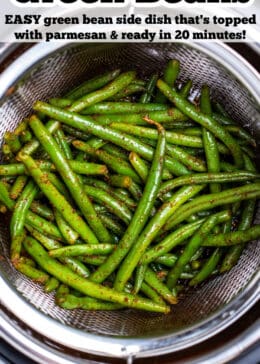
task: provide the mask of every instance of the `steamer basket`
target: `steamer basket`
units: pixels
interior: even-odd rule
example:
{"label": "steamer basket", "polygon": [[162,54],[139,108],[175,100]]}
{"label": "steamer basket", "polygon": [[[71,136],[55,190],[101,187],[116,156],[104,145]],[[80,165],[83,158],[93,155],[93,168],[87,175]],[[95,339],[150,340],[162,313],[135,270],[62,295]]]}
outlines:
{"label": "steamer basket", "polygon": [[[7,223],[1,215],[0,226],[0,284],[1,299],[4,309],[0,318],[3,331],[11,330],[6,320],[6,309],[14,314],[15,319],[12,324],[13,336],[16,328],[18,337],[23,337],[21,329],[23,324],[42,336],[45,344],[51,341],[56,343],[56,348],[66,347],[77,351],[77,356],[84,352],[100,355],[120,357],[145,357],[177,351],[196,344],[211,337],[227,327],[252,307],[259,297],[259,269],[260,246],[255,242],[248,244],[237,266],[228,273],[213,279],[196,289],[192,289],[184,295],[169,315],[164,315],[126,310],[119,312],[88,312],[80,310],[66,311],[55,306],[53,294],[45,294],[40,286],[33,283],[15,270],[11,265],[8,257],[9,235]],[[85,44],[72,44],[66,45],[60,44],[37,44],[23,54],[4,71],[0,78],[1,89],[0,120],[0,144],[6,130],[13,130],[19,121],[32,112],[32,105],[36,99],[46,100],[50,97],[60,96],[83,80],[109,69],[119,68],[123,70],[136,69],[141,76],[146,76],[157,70],[162,70],[168,59],[175,58],[181,61],[181,80],[193,79],[195,92],[204,82],[210,86],[215,100],[219,100],[236,120],[251,131],[257,140],[260,133],[259,112],[259,76],[243,59],[224,45],[216,43],[201,44]],[[260,210],[258,206],[255,223],[260,223]]]}

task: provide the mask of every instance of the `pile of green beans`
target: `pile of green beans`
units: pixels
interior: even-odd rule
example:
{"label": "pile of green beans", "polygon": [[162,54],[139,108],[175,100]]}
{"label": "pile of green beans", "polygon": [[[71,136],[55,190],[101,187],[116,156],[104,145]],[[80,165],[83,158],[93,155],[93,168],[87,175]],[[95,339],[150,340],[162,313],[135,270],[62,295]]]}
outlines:
{"label": "pile of green beans", "polygon": [[254,225],[254,216],[257,200],[260,195],[260,178],[254,162],[256,143],[251,134],[236,123],[217,100],[212,100],[210,89],[206,84],[201,87],[200,100],[192,100],[194,87],[191,80],[178,82],[181,67],[177,60],[170,60],[164,69],[141,80],[135,71],[113,70],[89,79],[60,97],[51,98],[48,102],[37,101],[33,106],[34,114],[22,120],[15,130],[6,132],[2,149],[3,158],[0,167],[0,213],[10,212],[10,260],[16,269],[42,286],[47,294],[55,290],[56,304],[65,309],[116,310],[127,307],[167,314],[182,292],[232,268],[238,261],[247,243],[260,237],[260,225]]}

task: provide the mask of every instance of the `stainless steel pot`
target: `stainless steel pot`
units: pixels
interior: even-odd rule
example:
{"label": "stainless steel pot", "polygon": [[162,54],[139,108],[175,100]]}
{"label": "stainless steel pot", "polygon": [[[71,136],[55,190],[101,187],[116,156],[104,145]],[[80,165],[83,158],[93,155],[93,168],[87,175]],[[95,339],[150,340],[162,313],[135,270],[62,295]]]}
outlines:
{"label": "stainless steel pot", "polygon": [[[46,355],[46,343],[56,343],[60,351],[60,361],[65,363],[68,359],[61,348],[70,348],[79,353],[87,352],[100,355],[131,358],[153,356],[181,350],[206,340],[223,330],[237,320],[254,305],[259,297],[259,245],[255,242],[250,243],[244,252],[238,265],[229,273],[214,279],[187,294],[168,316],[136,312],[131,310],[108,313],[91,313],[78,310],[68,312],[55,306],[53,296],[44,294],[41,288],[31,282],[14,270],[8,259],[8,246],[9,238],[7,228],[4,223],[0,221],[0,254],[6,258],[0,261],[0,284],[1,300],[4,307],[15,316],[15,321],[3,309],[0,319],[0,323],[5,336],[24,348],[29,347],[28,338],[31,334],[31,351],[39,350],[39,361],[44,362]],[[221,43],[191,44],[71,44],[60,44],[37,44],[17,58],[2,74],[0,78],[1,89],[0,94],[0,141],[5,130],[14,128],[21,118],[31,113],[31,104],[37,99],[46,99],[51,96],[58,96],[83,79],[91,76],[105,69],[119,66],[123,69],[135,68],[142,74],[149,74],[155,70],[162,69],[168,58],[178,58],[182,65],[181,79],[193,78],[196,88],[207,82],[211,87],[214,98],[222,102],[225,106],[239,122],[249,128],[257,138],[260,132],[259,115],[259,103],[260,97],[259,76],[250,65],[228,47]],[[50,349],[48,363],[58,360]],[[34,337],[36,332],[44,338],[44,344]],[[22,327],[33,329],[28,336]],[[256,218],[259,224],[259,208]],[[258,334],[254,331],[253,342]]]}

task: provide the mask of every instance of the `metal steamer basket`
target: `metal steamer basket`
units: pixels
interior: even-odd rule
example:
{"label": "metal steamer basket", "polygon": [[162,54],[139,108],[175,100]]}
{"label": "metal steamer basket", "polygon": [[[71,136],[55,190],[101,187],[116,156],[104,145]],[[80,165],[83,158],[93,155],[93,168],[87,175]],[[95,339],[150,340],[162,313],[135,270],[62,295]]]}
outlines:
{"label": "metal steamer basket", "polygon": [[[229,326],[255,304],[259,296],[259,274],[260,246],[255,242],[248,244],[237,266],[228,273],[210,280],[198,288],[189,290],[173,308],[171,314],[163,315],[127,309],[117,312],[90,312],[79,310],[66,311],[54,305],[54,294],[45,294],[40,286],[34,283],[15,270],[10,263],[8,256],[9,244],[9,233],[6,221],[1,216],[0,225],[0,287],[2,307],[0,322],[3,336],[14,345],[24,351],[38,352],[38,362],[56,363],[58,359],[52,352],[60,350],[60,362],[65,363],[73,362],[66,358],[66,348],[75,353],[78,359],[83,352],[99,355],[128,358],[153,356],[178,351],[206,340]],[[259,112],[258,108],[260,99],[259,76],[241,57],[225,45],[216,43],[197,44],[67,44],[37,44],[26,51],[7,67],[0,77],[1,90],[0,119],[0,145],[6,130],[12,130],[22,118],[30,114],[35,99],[46,100],[50,97],[59,96],[85,79],[106,70],[120,67],[123,70],[136,69],[141,76],[146,76],[157,70],[162,70],[168,59],[177,58],[181,63],[181,80],[193,79],[195,89],[206,83],[211,87],[214,99],[220,101],[236,120],[252,131],[257,140],[260,133]],[[258,209],[255,222],[260,223],[260,209]],[[256,340],[256,332],[252,336],[252,341]]]}

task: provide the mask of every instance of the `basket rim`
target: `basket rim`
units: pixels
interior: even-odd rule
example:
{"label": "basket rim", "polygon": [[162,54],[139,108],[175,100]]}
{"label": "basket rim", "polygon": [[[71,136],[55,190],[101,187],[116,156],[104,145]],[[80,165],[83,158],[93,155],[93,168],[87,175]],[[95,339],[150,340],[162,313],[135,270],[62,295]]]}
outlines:
{"label": "basket rim", "polygon": [[[46,337],[65,346],[69,346],[76,350],[83,351],[97,355],[104,355],[114,357],[127,357],[131,356],[140,357],[154,356],[172,352],[192,346],[213,336],[229,326],[249,310],[258,300],[260,293],[259,283],[260,271],[254,275],[246,288],[229,303],[202,321],[178,332],[158,337],[140,338],[130,338],[113,337],[88,333],[71,327],[67,327],[39,311],[18,294],[14,288],[9,286],[6,280],[0,276],[1,301],[13,314],[19,318],[23,317],[24,323]],[[226,45],[221,43],[210,43],[206,44],[194,43],[184,43],[206,54],[227,68],[248,90],[258,103],[260,102],[260,91],[257,85],[260,77],[256,70],[236,52]],[[36,64],[60,49],[80,44],[70,43],[53,43],[47,44],[39,43],[28,50],[12,63],[0,76],[0,82],[2,86],[0,93],[0,98],[3,98],[7,90],[31,68]],[[38,323],[35,329],[35,322]],[[66,329],[66,335],[63,334]]]}

